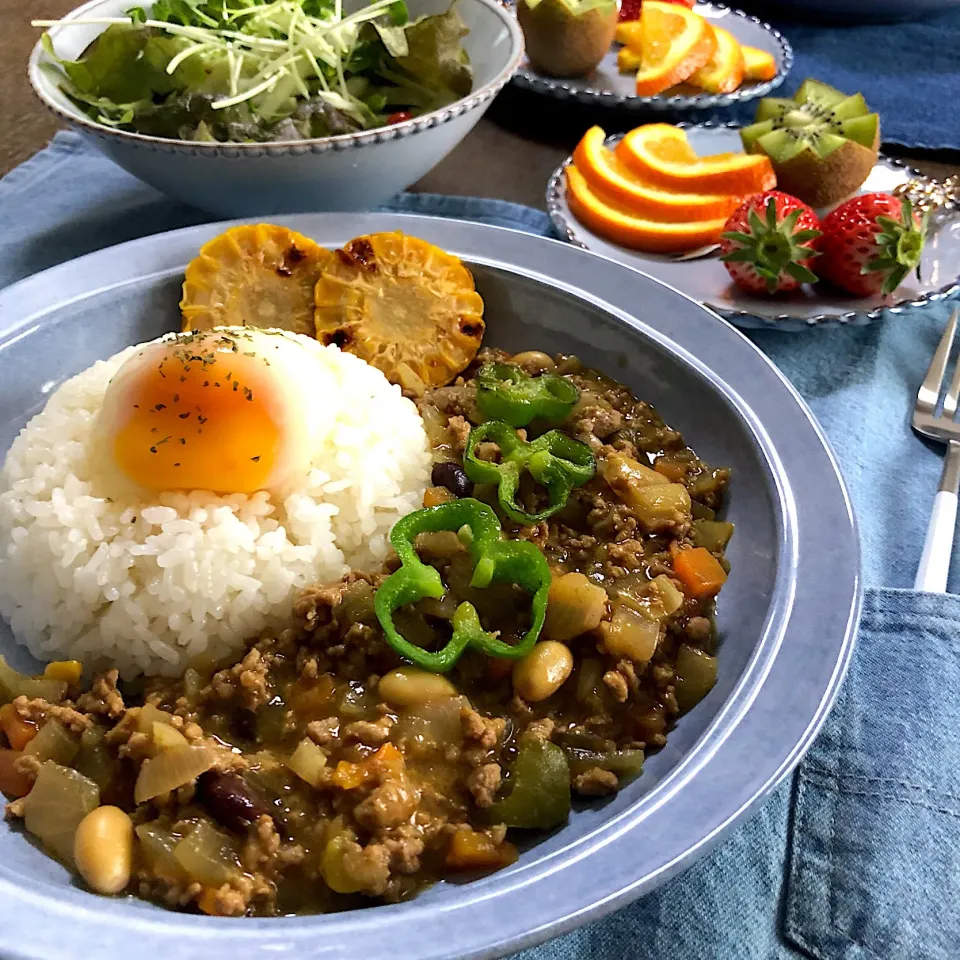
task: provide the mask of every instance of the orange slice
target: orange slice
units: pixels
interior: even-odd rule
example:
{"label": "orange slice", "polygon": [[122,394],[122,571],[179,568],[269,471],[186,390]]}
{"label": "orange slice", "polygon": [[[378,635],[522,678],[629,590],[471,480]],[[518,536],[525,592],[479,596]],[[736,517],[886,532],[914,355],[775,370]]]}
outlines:
{"label": "orange slice", "polygon": [[775,186],[776,177],[768,158],[759,154],[728,153],[699,158],[688,143],[684,131],[670,124],[645,124],[629,132],[617,146],[615,155],[631,173],[645,181],[675,190],[704,193],[748,195],[765,191]]}
{"label": "orange slice", "polygon": [[633,176],[604,144],[605,134],[599,126],[593,126],[582,138],[573,155],[577,169],[592,189],[624,205],[638,215],[669,222],[726,218],[739,206],[742,198],[736,195],[717,195],[675,192],[646,182]]}
{"label": "orange slice", "polygon": [[704,18],[683,6],[655,0],[644,0],[639,23],[641,66],[636,78],[636,91],[639,96],[654,96],[682,82],[707,63],[717,46],[711,27]]}
{"label": "orange slice", "polygon": [[641,63],[641,55],[627,46],[622,46],[618,52],[617,57],[617,61],[619,72],[624,74],[631,73],[635,73],[640,69]]}
{"label": "orange slice", "polygon": [[681,223],[668,223],[642,218],[612,199],[593,190],[576,166],[571,164],[566,167],[567,201],[572,212],[584,225],[598,234],[619,244],[648,252],[663,253],[681,252],[717,242],[726,222],[725,218]]}
{"label": "orange slice", "polygon": [[690,76],[688,82],[709,93],[718,94],[731,92],[737,89],[743,81],[745,68],[744,54],[739,43],[731,33],[719,27],[711,26],[716,42],[716,48],[709,61],[702,67]]}
{"label": "orange slice", "polygon": [[639,19],[619,23],[616,28],[615,35],[615,41],[629,48],[639,55],[642,51],[642,35],[641,22]]}
{"label": "orange slice", "polygon": [[773,55],[765,51],[748,46],[741,46],[744,59],[744,79],[748,81],[768,81],[774,78],[777,72],[776,62]]}

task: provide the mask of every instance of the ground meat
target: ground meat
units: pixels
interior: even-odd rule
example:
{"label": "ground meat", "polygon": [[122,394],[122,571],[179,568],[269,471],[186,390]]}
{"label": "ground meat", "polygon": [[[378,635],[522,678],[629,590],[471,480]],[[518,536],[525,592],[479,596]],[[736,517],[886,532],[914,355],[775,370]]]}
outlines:
{"label": "ground meat", "polygon": [[491,806],[494,801],[502,780],[502,773],[499,763],[488,763],[473,769],[467,778],[466,784],[478,807],[485,808]]}
{"label": "ground meat", "polygon": [[202,698],[207,699],[217,699],[221,701],[235,701],[247,710],[255,711],[270,700],[269,683],[270,658],[262,654],[260,650],[254,646],[239,663],[214,675],[208,688],[203,691]]}
{"label": "ground meat", "polygon": [[389,780],[372,791],[353,811],[356,821],[372,830],[395,826],[408,820],[413,814],[419,801],[419,794],[415,787],[400,779]]}
{"label": "ground meat", "polygon": [[305,588],[294,603],[294,615],[304,631],[311,632],[332,622],[334,610],[339,606],[349,581],[346,577],[334,584],[326,585],[318,584]]}
{"label": "ground meat", "polygon": [[621,427],[623,420],[622,415],[606,403],[588,403],[576,411],[569,427],[572,434],[578,439],[592,446],[600,447],[599,441],[607,438]]}
{"label": "ground meat", "polygon": [[546,742],[551,740],[556,727],[555,721],[550,718],[544,718],[539,720],[534,721],[527,725],[522,735],[522,740],[531,739]]}
{"label": "ground meat", "polygon": [[362,721],[355,721],[345,726],[340,733],[342,739],[346,742],[358,742],[370,746],[378,746],[388,739],[394,722],[391,716],[385,716],[376,722]]}
{"label": "ground meat", "polygon": [[406,875],[415,874],[421,867],[421,857],[425,848],[425,844],[418,828],[410,825],[405,824],[400,826],[394,831],[394,835],[387,837],[381,842],[390,855],[390,866],[393,871]]}
{"label": "ground meat", "polygon": [[52,704],[42,698],[30,699],[24,696],[19,696],[13,702],[13,707],[21,718],[40,724],[45,719],[55,719],[73,733],[80,734],[86,729],[93,725],[93,719],[68,704]]}
{"label": "ground meat", "polygon": [[373,896],[385,894],[390,876],[391,851],[383,844],[375,843],[362,847],[354,841],[346,840],[342,844],[341,868],[357,891]]}
{"label": "ground meat", "polygon": [[642,569],[648,564],[643,543],[636,539],[631,538],[619,543],[610,544],[607,553],[610,561],[624,571],[634,571]]}
{"label": "ground meat", "polygon": [[604,672],[602,679],[614,698],[619,703],[624,703],[628,699],[629,693],[629,687],[626,678],[619,672],[615,670]]}
{"label": "ground meat", "polygon": [[636,672],[636,668],[631,660],[621,660],[617,662],[616,670],[626,681],[631,693],[638,694],[640,689],[639,679]]}
{"label": "ground meat", "polygon": [[37,756],[28,753],[24,753],[16,759],[14,766],[17,772],[29,778],[31,781],[36,779],[38,773],[42,762]]}
{"label": "ground meat", "polygon": [[243,893],[227,884],[217,890],[212,897],[213,912],[216,916],[231,917],[238,917],[243,916],[247,908],[247,900]]}
{"label": "ground meat", "polygon": [[327,745],[337,739],[339,730],[339,718],[335,716],[322,720],[312,721],[307,724],[306,732],[312,741],[321,746]]}
{"label": "ground meat", "polygon": [[464,737],[468,740],[474,741],[487,750],[493,750],[497,745],[506,725],[506,721],[502,718],[487,718],[468,706],[462,706],[460,713],[461,721]]}
{"label": "ground meat", "polygon": [[449,418],[447,425],[452,437],[454,449],[458,454],[462,454],[465,449],[472,427],[471,423],[463,416],[457,415]]}
{"label": "ground meat", "polygon": [[257,819],[250,832],[244,845],[241,859],[244,867],[248,871],[252,872],[263,867],[269,861],[276,857],[281,845],[281,839],[273,819],[266,814]]}
{"label": "ground meat", "polygon": [[460,416],[475,423],[480,420],[476,406],[476,390],[472,384],[466,384],[461,381],[451,386],[441,387],[430,391],[429,403],[449,417]]}
{"label": "ground meat", "polygon": [[111,669],[97,678],[94,682],[90,691],[81,695],[77,701],[77,707],[81,712],[96,714],[115,720],[123,715],[125,708],[124,700],[117,687],[119,672],[115,669]]}
{"label": "ground meat", "polygon": [[618,790],[619,782],[616,774],[598,767],[593,767],[574,777],[572,784],[574,791],[584,796],[598,797],[614,793]]}
{"label": "ground meat", "polygon": [[689,619],[685,627],[686,634],[690,639],[699,644],[709,640],[712,632],[712,626],[710,620],[704,617],[696,616]]}

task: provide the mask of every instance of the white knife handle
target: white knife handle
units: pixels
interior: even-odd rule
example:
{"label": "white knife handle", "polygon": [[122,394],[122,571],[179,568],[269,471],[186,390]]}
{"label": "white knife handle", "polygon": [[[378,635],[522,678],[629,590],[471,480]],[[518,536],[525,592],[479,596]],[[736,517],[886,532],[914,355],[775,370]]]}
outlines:
{"label": "white knife handle", "polygon": [[945,593],[955,533],[960,482],[960,442],[949,441],[939,487],[935,500],[915,581],[915,590],[939,593]]}

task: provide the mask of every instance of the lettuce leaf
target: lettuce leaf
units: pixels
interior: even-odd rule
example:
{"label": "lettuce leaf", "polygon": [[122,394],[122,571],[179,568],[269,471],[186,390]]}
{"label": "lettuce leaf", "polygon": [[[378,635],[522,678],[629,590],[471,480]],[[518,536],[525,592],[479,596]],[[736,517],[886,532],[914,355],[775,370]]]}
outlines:
{"label": "lettuce leaf", "polygon": [[408,54],[395,58],[398,65],[421,84],[438,92],[451,91],[457,99],[470,93],[473,86],[473,75],[468,56],[460,42],[469,31],[455,8],[451,6],[447,13],[422,17],[405,27]]}
{"label": "lettuce leaf", "polygon": [[179,65],[172,75],[166,73],[167,64],[188,45],[183,39],[160,34],[142,26],[114,24],[108,27],[94,42],[79,60],[69,61],[55,58],[69,81],[67,93],[122,104],[148,100],[203,83],[207,76],[202,61],[197,57],[188,58]]}

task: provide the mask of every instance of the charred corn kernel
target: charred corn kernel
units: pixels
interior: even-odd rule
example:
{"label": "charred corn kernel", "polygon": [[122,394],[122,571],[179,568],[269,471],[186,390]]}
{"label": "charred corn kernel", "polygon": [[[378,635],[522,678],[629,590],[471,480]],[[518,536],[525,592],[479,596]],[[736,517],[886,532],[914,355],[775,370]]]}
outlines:
{"label": "charred corn kernel", "polygon": [[54,661],[47,664],[44,670],[44,676],[64,682],[71,686],[78,683],[82,674],[82,664],[76,660],[68,660],[66,661]]}
{"label": "charred corn kernel", "polygon": [[426,488],[423,497],[423,507],[428,508],[436,506],[449,501],[455,499],[454,495],[447,488],[439,486]]}
{"label": "charred corn kernel", "polygon": [[74,838],[74,861],[78,871],[89,886],[96,892],[109,895],[121,892],[129,882],[132,868],[134,831],[131,819],[124,811],[114,806],[100,806],[86,815],[77,828]]}
{"label": "charred corn kernel", "polygon": [[334,344],[379,368],[390,381],[419,396],[428,388],[448,383],[474,360],[484,335],[483,304],[469,269],[456,257],[423,240],[394,232],[365,235],[351,240],[341,249],[326,255],[314,293],[316,338],[325,345]]}
{"label": "charred corn kernel", "polygon": [[526,701],[537,702],[544,700],[557,691],[570,676],[573,668],[573,657],[571,651],[564,644],[553,641],[543,641],[537,643],[528,654],[516,663],[513,669],[512,680],[515,691]]}
{"label": "charred corn kernel", "polygon": [[314,337],[314,287],[329,254],[313,240],[285,227],[267,224],[245,224],[230,229],[207,242],[185,270],[181,305],[183,330],[207,330],[217,326],[230,325],[258,327],[279,327],[309,337]]}
{"label": "charred corn kernel", "polygon": [[380,679],[378,689],[379,695],[389,704],[402,708],[418,706],[431,701],[456,696],[457,690],[448,679],[441,675],[412,667],[400,667],[386,674]]}

